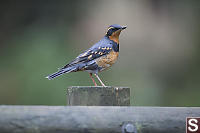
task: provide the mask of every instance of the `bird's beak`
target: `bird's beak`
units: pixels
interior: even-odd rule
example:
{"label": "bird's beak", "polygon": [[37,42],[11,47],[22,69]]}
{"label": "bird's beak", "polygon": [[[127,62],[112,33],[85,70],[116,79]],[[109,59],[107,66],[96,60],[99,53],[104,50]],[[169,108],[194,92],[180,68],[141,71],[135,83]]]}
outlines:
{"label": "bird's beak", "polygon": [[123,30],[127,28],[128,27],[124,26],[121,28]]}

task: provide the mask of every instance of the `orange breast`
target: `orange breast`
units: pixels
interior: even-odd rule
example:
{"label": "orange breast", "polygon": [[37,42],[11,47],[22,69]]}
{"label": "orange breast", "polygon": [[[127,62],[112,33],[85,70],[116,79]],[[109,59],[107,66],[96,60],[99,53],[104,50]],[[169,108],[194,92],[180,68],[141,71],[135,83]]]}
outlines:
{"label": "orange breast", "polygon": [[111,51],[108,55],[100,57],[100,58],[96,60],[96,62],[98,66],[103,68],[104,69],[105,69],[113,65],[116,61],[118,57],[119,53],[117,52]]}

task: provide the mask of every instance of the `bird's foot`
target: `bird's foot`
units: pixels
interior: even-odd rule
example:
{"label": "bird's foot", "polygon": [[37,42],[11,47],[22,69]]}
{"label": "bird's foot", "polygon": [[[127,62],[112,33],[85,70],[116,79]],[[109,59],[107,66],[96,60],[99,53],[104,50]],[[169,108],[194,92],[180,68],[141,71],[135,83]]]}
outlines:
{"label": "bird's foot", "polygon": [[97,84],[92,76],[92,73],[89,74],[91,79],[92,79],[92,81],[94,84],[94,86],[97,86]]}

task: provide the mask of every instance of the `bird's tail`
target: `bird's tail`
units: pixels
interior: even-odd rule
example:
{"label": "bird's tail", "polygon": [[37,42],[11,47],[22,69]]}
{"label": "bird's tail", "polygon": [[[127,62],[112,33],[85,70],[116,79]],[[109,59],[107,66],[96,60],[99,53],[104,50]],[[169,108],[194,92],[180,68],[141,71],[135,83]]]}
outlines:
{"label": "bird's tail", "polygon": [[59,76],[60,76],[65,73],[69,73],[76,70],[76,67],[67,67],[69,68],[61,69],[59,71],[47,76],[46,79],[47,77],[50,81],[51,80]]}

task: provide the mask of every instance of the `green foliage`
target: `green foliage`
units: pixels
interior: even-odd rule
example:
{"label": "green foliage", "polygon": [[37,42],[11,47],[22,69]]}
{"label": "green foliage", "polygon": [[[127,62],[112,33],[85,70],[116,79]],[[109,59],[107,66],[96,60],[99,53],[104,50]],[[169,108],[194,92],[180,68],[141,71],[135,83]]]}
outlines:
{"label": "green foliage", "polygon": [[116,1],[115,2],[109,1],[94,2],[90,1],[67,1],[31,2],[1,2],[0,6],[1,12],[0,17],[1,21],[0,26],[0,75],[0,104],[51,105],[66,105],[66,90],[68,86],[88,86],[93,85],[87,72],[83,72],[66,74],[62,76],[50,81],[45,78],[48,74],[55,72],[58,68],[63,66],[74,58],[81,52],[88,48],[97,41],[104,35],[106,27],[111,24],[116,24],[127,25],[127,29],[121,34],[120,41],[120,56],[118,62],[110,69],[101,73],[100,76],[107,86],[127,86],[132,88],[131,94],[132,94],[131,105],[170,106],[200,106],[199,99],[200,89],[199,78],[200,80],[199,61],[200,54],[199,39],[200,28],[199,17],[199,2],[183,1],[174,1],[149,1],[128,1],[124,2]]}

